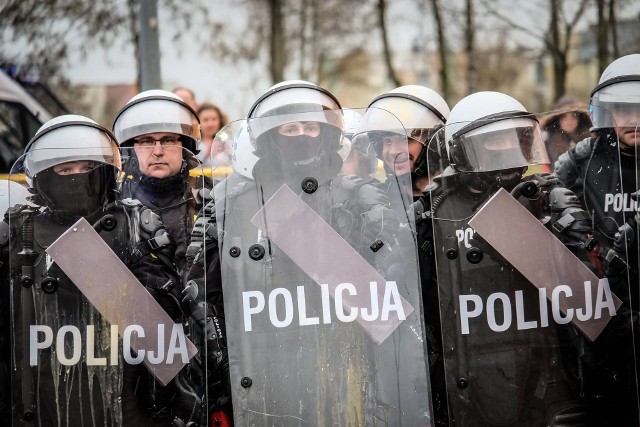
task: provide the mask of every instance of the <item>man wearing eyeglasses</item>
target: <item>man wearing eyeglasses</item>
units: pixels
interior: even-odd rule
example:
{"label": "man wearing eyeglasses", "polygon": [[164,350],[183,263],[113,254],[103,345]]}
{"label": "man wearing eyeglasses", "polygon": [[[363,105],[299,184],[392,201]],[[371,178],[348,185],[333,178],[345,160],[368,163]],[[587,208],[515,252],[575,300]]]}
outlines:
{"label": "man wearing eyeglasses", "polygon": [[[129,101],[116,117],[113,128],[125,159],[123,168],[127,175],[121,184],[121,197],[137,199],[160,215],[172,238],[176,241],[177,246],[175,262],[182,272],[186,264],[186,250],[193,225],[193,218],[201,208],[204,197],[210,191],[205,191],[205,181],[198,171],[200,164],[196,157],[196,142],[200,137],[198,116],[183,100],[171,92],[160,90],[150,90],[138,94]],[[190,171],[194,172],[197,177],[190,176]]]}
{"label": "man wearing eyeglasses", "polygon": [[[196,216],[208,199],[212,186],[209,180],[203,176],[201,165],[197,157],[196,143],[200,138],[199,119],[195,111],[174,93],[161,90],[149,90],[136,95],[124,106],[115,119],[113,129],[121,148],[124,160],[123,169],[126,174],[121,183],[120,197],[136,199],[159,215],[169,234],[176,244],[175,261],[182,279],[181,283],[169,284],[159,291],[169,305],[178,304],[185,316],[184,323],[192,339],[199,347],[197,368],[187,372],[183,370],[178,386],[183,396],[154,396],[153,409],[159,413],[173,409],[164,401],[184,400],[184,396],[196,396],[199,400],[198,410],[202,413],[202,425],[208,408],[217,409],[218,398],[229,396],[222,384],[228,381],[228,364],[224,339],[224,318],[218,252],[217,247],[211,249],[206,255],[208,270],[206,277],[200,276],[185,285],[190,264],[187,260],[187,250],[189,246]],[[140,372],[141,389],[153,389],[153,381]],[[205,398],[205,386],[208,387],[209,403]]]}
{"label": "man wearing eyeglasses", "polygon": [[140,172],[146,176],[159,179],[163,179],[178,174],[182,167],[182,143],[179,138],[179,135],[170,133],[155,133],[134,139],[133,145],[139,164]]}

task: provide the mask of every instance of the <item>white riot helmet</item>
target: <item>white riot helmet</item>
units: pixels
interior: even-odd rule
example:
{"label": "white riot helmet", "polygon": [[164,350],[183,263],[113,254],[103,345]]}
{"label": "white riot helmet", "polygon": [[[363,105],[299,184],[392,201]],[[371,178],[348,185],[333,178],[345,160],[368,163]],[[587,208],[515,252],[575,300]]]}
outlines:
{"label": "white riot helmet", "polygon": [[598,84],[591,93],[590,107],[593,125],[593,129],[601,129],[619,127],[636,127],[640,119],[640,54],[633,54],[616,59],[605,69],[601,76]]}
{"label": "white riot helmet", "polygon": [[[434,160],[439,160],[438,150],[434,150],[431,154],[427,152],[429,142],[436,131],[442,128],[447,121],[450,111],[446,101],[436,92],[426,87],[417,85],[409,85],[399,87],[375,98],[370,104],[365,115],[360,131],[372,133],[387,131],[393,133],[397,131],[401,132],[406,129],[406,136],[419,142],[423,145],[423,149],[414,163],[414,173],[420,176],[426,175],[428,171],[427,158]],[[372,136],[371,141],[378,155],[382,160],[382,143]],[[398,129],[396,118],[400,121],[404,129]],[[433,169],[442,169],[434,166]],[[388,113],[393,113],[391,117]]]}
{"label": "white riot helmet", "polygon": [[465,97],[456,104],[451,111],[445,130],[446,149],[451,163],[455,170],[462,172],[484,173],[524,168],[533,165],[548,164],[548,159],[541,135],[537,118],[515,99],[505,94],[497,92],[478,92]]}
{"label": "white riot helmet", "polygon": [[[322,150],[328,150],[337,153],[341,148],[343,120],[341,106],[338,100],[328,91],[310,82],[299,80],[283,81],[273,86],[254,103],[248,114],[249,133],[255,148],[255,155],[263,159],[273,154],[287,156],[305,163],[310,156],[318,156]],[[282,138],[275,136],[274,132],[283,125],[293,122],[315,122],[320,124],[321,134],[317,142],[317,148],[307,147],[307,153],[303,152],[303,144],[293,144],[287,148],[277,146],[284,143]],[[297,154],[289,151],[300,150]]]}
{"label": "white riot helmet", "polygon": [[31,180],[40,172],[57,165],[68,162],[84,160],[110,165],[118,169],[122,167],[117,143],[115,138],[111,132],[94,121],[86,117],[78,115],[64,115],[52,119],[43,124],[26,146],[24,158],[25,173]]}
{"label": "white riot helmet", "polygon": [[[100,210],[115,197],[116,177],[117,171],[122,167],[117,143],[112,133],[91,119],[77,115],[63,115],[48,121],[38,130],[25,149],[23,160],[24,171],[35,192],[37,203],[47,206],[54,212],[74,217],[91,216]],[[83,173],[72,173],[66,174],[64,168],[71,162],[88,162],[81,164],[84,169]]]}
{"label": "white riot helmet", "polygon": [[200,123],[197,113],[190,106],[174,93],[163,90],[147,90],[133,97],[122,109],[117,115],[113,125],[113,129],[116,137],[122,147],[128,147],[133,145],[133,139],[142,135],[159,132],[174,133],[179,135],[184,147],[193,153],[197,153],[197,142],[200,138]]}
{"label": "white riot helmet", "polygon": [[[305,114],[302,118],[307,118],[342,129],[342,115],[337,115],[334,111],[342,110],[338,100],[328,91],[312,83],[301,80],[292,80],[279,83],[268,89],[251,107],[247,117],[250,122],[250,130],[251,136],[255,140],[265,132],[281,125],[298,115]],[[251,120],[258,118],[262,120]]]}

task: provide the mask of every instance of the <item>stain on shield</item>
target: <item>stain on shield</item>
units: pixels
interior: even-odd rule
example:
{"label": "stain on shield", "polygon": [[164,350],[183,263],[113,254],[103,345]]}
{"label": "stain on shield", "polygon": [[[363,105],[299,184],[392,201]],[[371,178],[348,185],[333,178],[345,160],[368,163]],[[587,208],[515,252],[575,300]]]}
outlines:
{"label": "stain on shield", "polygon": [[[251,219],[251,223],[261,230],[314,281],[319,285],[328,284],[331,295],[335,295],[336,286],[346,282],[353,284],[357,291],[355,295],[345,295],[341,303],[346,310],[355,307],[366,308],[371,311],[371,298],[369,292],[370,283],[385,284],[385,279],[327,223],[286,185],[282,185],[278,190]],[[372,321],[364,320],[359,313],[356,320],[378,345],[389,337],[414,309],[408,301],[400,295],[400,302],[403,308],[404,318],[400,318],[397,311],[390,311],[387,319],[383,321],[380,317]],[[384,286],[377,286],[378,301],[383,301],[385,295]],[[316,236],[316,239],[302,238],[299,236]]]}
{"label": "stain on shield", "polygon": [[195,345],[181,331],[182,325],[176,324],[85,219],[81,218],[55,241],[46,251],[54,261],[110,324],[118,326],[118,332],[121,336],[127,327],[133,327],[137,331],[144,331],[131,334],[130,345],[135,354],[153,354],[153,358],[160,363],[152,363],[146,355],[142,362],[160,383],[167,385],[180,371],[197,352]]}
{"label": "stain on shield", "polygon": [[[503,257],[538,289],[545,288],[547,297],[551,300],[555,288],[561,285],[568,286],[571,290],[571,297],[559,298],[557,302],[561,311],[566,315],[569,310],[573,313],[582,313],[582,316],[573,315],[571,322],[591,341],[595,340],[612,318],[609,311],[601,306],[598,300],[604,290],[608,290],[608,282],[604,279],[600,279],[586,266],[536,218],[504,189],[500,189],[477,213],[468,223]],[[622,302],[612,293],[613,303],[617,311]]]}

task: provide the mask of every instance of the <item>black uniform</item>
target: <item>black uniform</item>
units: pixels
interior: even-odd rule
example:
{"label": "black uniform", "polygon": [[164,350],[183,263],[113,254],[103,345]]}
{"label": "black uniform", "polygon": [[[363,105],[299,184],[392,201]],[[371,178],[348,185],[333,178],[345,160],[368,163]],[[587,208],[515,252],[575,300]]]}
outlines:
{"label": "black uniform", "polygon": [[202,178],[190,177],[185,163],[183,170],[179,173],[170,177],[159,179],[142,175],[132,164],[127,168],[131,174],[123,181],[121,189],[121,197],[136,199],[159,215],[169,234],[174,240],[177,246],[175,262],[182,274],[186,262],[185,256],[196,215],[206,202],[206,198],[211,188],[211,184]]}
{"label": "black uniform", "polygon": [[[15,369],[23,373],[18,384],[11,384],[15,402],[35,405],[35,418],[45,425],[168,425],[174,417],[189,417],[190,398],[173,382],[166,387],[161,387],[143,367],[124,364],[121,353],[117,360],[106,366],[87,366],[86,360],[71,366],[61,366],[50,348],[41,350],[36,368],[28,366],[26,354],[14,347],[12,357]],[[19,205],[10,209],[1,224],[4,230],[3,259],[3,294],[1,311],[4,320],[12,305],[15,312],[12,341],[16,344],[27,342],[25,327],[29,325],[45,324],[56,330],[67,324],[76,326],[95,325],[96,354],[104,354],[109,339],[109,324],[58,267],[45,254],[44,250],[78,219],[59,215],[47,209]],[[172,258],[175,249],[156,215],[136,201],[125,200],[116,203],[88,220],[95,222],[106,215],[112,215],[116,222],[116,229],[100,231],[103,239],[176,322],[182,321],[182,311],[178,299],[179,282]],[[3,324],[3,363],[9,364],[9,329]],[[24,269],[33,266],[34,284],[28,288],[21,286]],[[13,408],[14,422],[20,424],[27,409],[16,403]],[[47,278],[56,278],[57,290],[51,294],[42,291]],[[135,223],[142,226],[130,227]]]}
{"label": "black uniform", "polygon": [[[434,219],[434,241],[437,264],[437,279],[439,290],[440,320],[425,320],[434,324],[442,323],[443,351],[447,391],[451,422],[460,425],[559,425],[562,414],[573,416],[577,420],[584,421],[584,409],[579,401],[577,381],[565,367],[576,363],[571,338],[575,332],[567,326],[553,326],[519,330],[513,321],[508,329],[496,332],[483,316],[474,318],[466,332],[461,329],[461,296],[473,296],[478,301],[486,302],[494,298],[509,298],[512,308],[508,311],[515,318],[516,308],[515,303],[516,295],[522,295],[522,312],[540,326],[539,309],[540,302],[537,289],[469,226],[468,222],[479,209],[499,188],[497,183],[481,191],[472,191],[454,175],[441,180],[441,186],[432,192],[431,215]],[[504,322],[501,304],[497,304],[493,315],[498,323]],[[528,201],[522,201],[526,207],[533,208]],[[428,283],[423,292],[430,290]]]}
{"label": "black uniform", "polygon": [[[639,172],[638,167],[639,163],[635,157],[620,154],[618,143],[615,133],[609,129],[600,132],[596,138],[588,138],[581,141],[572,149],[560,156],[555,166],[554,172],[567,188],[573,191],[581,201],[584,209],[593,216],[595,237],[600,245],[601,261],[606,264],[605,259],[608,251],[613,245],[615,234],[622,225],[638,211],[638,203],[632,199],[631,194],[638,190],[638,184],[636,180]],[[601,272],[607,268],[603,264]]]}
{"label": "black uniform", "polygon": [[[188,170],[196,166],[193,160],[183,160],[183,168],[178,174],[160,179],[146,176],[140,173],[135,157],[127,166],[130,176],[122,182],[121,192],[123,197],[132,197],[137,199],[160,216],[170,236],[175,240],[177,248],[175,258],[182,286],[187,288],[181,295],[184,310],[191,320],[193,331],[192,338],[202,351],[196,357],[197,363],[201,366],[200,381],[205,382],[204,374],[207,369],[209,373],[207,378],[209,403],[207,405],[209,411],[224,410],[230,415],[229,400],[228,358],[226,352],[224,304],[222,296],[220,260],[216,239],[208,239],[207,249],[200,254],[199,263],[193,264],[193,260],[200,246],[195,242],[195,252],[187,255],[194,234],[201,237],[205,224],[195,223],[198,215],[208,220],[215,212],[210,180],[204,176],[190,177]],[[207,338],[199,336],[205,329]],[[205,214],[204,208],[208,202],[210,206]],[[204,355],[209,359],[207,364]],[[206,257],[206,265],[202,264]]]}
{"label": "black uniform", "polygon": [[[599,244],[600,275],[606,275],[613,293],[619,297],[623,303],[616,316],[594,343],[584,343],[581,351],[583,386],[594,425],[622,425],[629,422],[638,423],[637,343],[640,338],[638,334],[638,309],[640,302],[638,286],[638,244],[637,231],[627,234],[629,241],[615,237],[621,227],[637,230],[636,219],[639,204],[631,195],[637,191],[640,184],[636,181],[640,170],[640,163],[636,157],[621,152],[615,132],[611,129],[604,129],[594,138],[588,138],[578,143],[576,147],[561,156],[555,166],[555,174],[579,195],[585,209],[592,213],[595,226],[595,237]],[[615,251],[628,265],[624,266],[617,262],[617,257],[611,257]]]}

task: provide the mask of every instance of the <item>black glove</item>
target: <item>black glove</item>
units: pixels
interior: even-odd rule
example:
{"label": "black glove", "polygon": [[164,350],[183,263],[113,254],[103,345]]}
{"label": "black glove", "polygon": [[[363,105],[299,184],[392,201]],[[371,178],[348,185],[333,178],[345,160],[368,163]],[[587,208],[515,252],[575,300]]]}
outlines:
{"label": "black glove", "polygon": [[379,188],[371,184],[364,184],[358,188],[357,195],[357,200],[359,204],[363,209],[365,211],[371,210],[373,207],[381,205],[382,206],[389,206],[389,199],[385,192]]}
{"label": "black glove", "polygon": [[[608,263],[607,272],[607,277],[615,276],[626,277],[630,267],[627,252],[628,248],[633,248],[635,243],[638,238],[638,233],[640,226],[640,212],[620,227],[615,235],[615,239],[612,248],[607,252],[606,259]],[[632,271],[632,275],[637,274],[637,271]],[[636,264],[635,269],[638,269]]]}
{"label": "black glove", "polygon": [[400,226],[400,220],[396,212],[389,207],[389,200],[385,192],[371,184],[364,184],[358,189],[357,196],[358,204],[361,210],[364,244],[368,246],[373,244],[379,240],[383,242],[390,243],[398,233]]}
{"label": "black glove", "polygon": [[396,212],[388,207],[379,205],[374,207],[363,215],[363,232],[364,244],[370,245],[379,240],[387,244],[392,242],[399,231],[400,227],[400,221]]}
{"label": "black glove", "polygon": [[363,179],[355,175],[346,175],[344,176],[339,176],[334,179],[332,183],[332,199],[334,206],[344,208],[351,211],[351,206],[357,199],[357,191],[366,183]]}
{"label": "black glove", "polygon": [[579,200],[571,190],[561,187],[555,187],[549,193],[548,200],[552,213],[550,223],[552,231],[567,245],[583,244],[588,250],[592,249],[595,242],[592,238],[593,231],[591,217],[582,207]]}
{"label": "black glove", "polygon": [[339,177],[340,181],[340,187],[348,191],[355,192],[366,183],[363,179],[356,175],[347,175]]}

